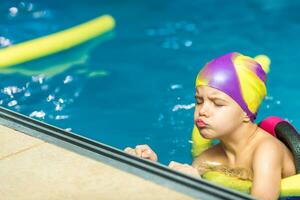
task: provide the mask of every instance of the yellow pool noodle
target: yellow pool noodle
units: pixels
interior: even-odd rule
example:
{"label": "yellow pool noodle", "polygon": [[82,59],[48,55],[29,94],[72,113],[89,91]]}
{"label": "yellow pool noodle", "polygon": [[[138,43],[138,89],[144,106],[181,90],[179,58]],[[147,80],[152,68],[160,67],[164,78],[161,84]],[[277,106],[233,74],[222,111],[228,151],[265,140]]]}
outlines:
{"label": "yellow pool noodle", "polygon": [[28,41],[1,49],[0,50],[0,68],[8,67],[19,64],[39,58],[59,52],[68,49],[85,42],[98,36],[113,29],[115,25],[115,21],[112,16],[108,15],[104,15],[84,23],[59,32],[53,34]]}
{"label": "yellow pool noodle", "polygon": [[[249,194],[251,190],[252,182],[247,180],[242,180],[238,178],[229,176],[224,174],[224,173],[216,171],[207,171],[203,176],[204,179],[208,180],[217,184]],[[293,196],[300,196],[300,174],[298,174],[285,178],[284,177],[281,181],[281,185],[280,196],[284,197]]]}

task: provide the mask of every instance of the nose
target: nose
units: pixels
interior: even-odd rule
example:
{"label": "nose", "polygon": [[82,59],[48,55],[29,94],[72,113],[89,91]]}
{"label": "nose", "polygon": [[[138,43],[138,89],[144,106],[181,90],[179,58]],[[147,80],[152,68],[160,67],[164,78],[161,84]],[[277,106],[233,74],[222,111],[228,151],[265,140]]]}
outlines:
{"label": "nose", "polygon": [[209,116],[208,113],[209,107],[208,109],[208,104],[207,103],[203,103],[203,104],[199,106],[198,115],[199,116],[203,116],[208,117]]}

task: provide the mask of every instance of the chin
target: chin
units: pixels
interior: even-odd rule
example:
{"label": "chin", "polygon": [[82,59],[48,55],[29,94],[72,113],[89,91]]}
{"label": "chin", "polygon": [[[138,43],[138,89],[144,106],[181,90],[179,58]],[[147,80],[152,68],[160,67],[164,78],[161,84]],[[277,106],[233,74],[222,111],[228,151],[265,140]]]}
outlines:
{"label": "chin", "polygon": [[210,140],[215,139],[217,138],[210,135],[200,135],[205,139],[209,139]]}
{"label": "chin", "polygon": [[215,139],[216,137],[215,138],[216,134],[214,134],[204,129],[199,129],[200,134],[203,138],[208,139]]}

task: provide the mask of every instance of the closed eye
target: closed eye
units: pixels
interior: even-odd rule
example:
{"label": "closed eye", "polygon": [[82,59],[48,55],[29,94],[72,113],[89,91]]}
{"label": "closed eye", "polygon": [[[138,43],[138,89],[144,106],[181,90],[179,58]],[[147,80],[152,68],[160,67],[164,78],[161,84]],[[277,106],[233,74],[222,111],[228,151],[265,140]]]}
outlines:
{"label": "closed eye", "polygon": [[196,104],[198,104],[198,105],[203,103],[203,98],[199,97],[200,96],[195,96]]}
{"label": "closed eye", "polygon": [[220,102],[216,101],[214,101],[214,105],[218,107],[220,107],[224,106],[224,104]]}

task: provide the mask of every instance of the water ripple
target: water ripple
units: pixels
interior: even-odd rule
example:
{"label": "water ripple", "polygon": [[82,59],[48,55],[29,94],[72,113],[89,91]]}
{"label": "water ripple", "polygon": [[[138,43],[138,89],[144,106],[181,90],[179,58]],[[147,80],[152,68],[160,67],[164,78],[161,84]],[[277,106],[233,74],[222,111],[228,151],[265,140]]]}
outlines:
{"label": "water ripple", "polygon": [[57,121],[68,120],[70,117],[69,109],[78,97],[80,97],[81,87],[78,87],[78,77],[69,75],[62,76],[58,77],[48,78],[41,74],[37,76],[33,76],[26,80],[21,83],[19,82],[13,85],[3,86],[0,89],[0,104],[13,110],[20,112],[33,118],[36,118],[40,120],[53,120]]}
{"label": "water ripple", "polygon": [[187,110],[193,109],[195,107],[195,103],[193,103],[186,105],[178,104],[173,107],[172,111],[175,112],[182,109]]}
{"label": "water ripple", "polygon": [[147,30],[146,31],[146,35],[150,37],[162,38],[161,45],[162,47],[166,49],[171,49],[176,50],[182,48],[188,48],[192,46],[193,42],[192,38],[196,35],[197,35],[199,31],[197,26],[193,23],[185,21],[181,21],[177,22],[169,22],[160,27],[156,28],[151,28]]}
{"label": "water ripple", "polygon": [[10,46],[12,45],[12,42],[8,39],[2,36],[0,36],[0,48]]}

